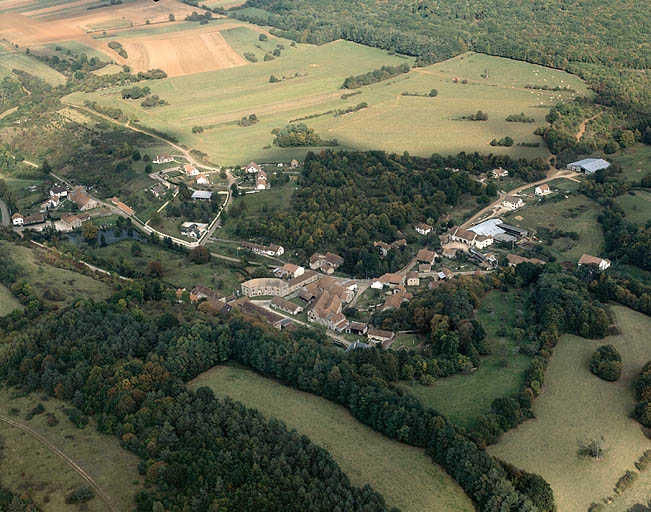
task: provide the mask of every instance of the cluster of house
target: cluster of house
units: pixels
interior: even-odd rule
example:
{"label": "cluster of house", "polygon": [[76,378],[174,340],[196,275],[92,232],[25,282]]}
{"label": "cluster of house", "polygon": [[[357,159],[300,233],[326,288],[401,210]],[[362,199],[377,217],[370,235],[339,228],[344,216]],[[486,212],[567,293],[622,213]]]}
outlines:
{"label": "cluster of house", "polygon": [[[270,184],[268,180],[267,173],[263,170],[262,166],[254,162],[250,162],[245,168],[246,172],[249,174],[256,174],[256,179],[255,190],[266,190],[270,188]],[[295,159],[291,162],[296,162],[296,166],[298,166],[298,163]]]}
{"label": "cluster of house", "polygon": [[329,275],[334,273],[344,262],[344,259],[338,255],[327,251],[325,254],[319,253],[314,253],[310,258],[309,263],[311,270],[319,270],[324,273]]}
{"label": "cluster of house", "polygon": [[76,204],[77,208],[81,211],[86,211],[95,208],[98,204],[96,200],[90,196],[83,186],[74,186],[70,192],[65,185],[55,184],[49,191],[49,197],[41,206],[39,214],[24,216],[19,213],[13,214],[11,219],[14,226],[21,226],[39,223],[45,221],[44,213],[57,208],[66,199]]}
{"label": "cluster of house", "polygon": [[284,253],[284,247],[273,243],[269,244],[268,246],[250,242],[242,242],[240,248],[244,250],[248,250],[256,254],[276,257],[280,256]]}
{"label": "cluster of house", "polygon": [[[233,297],[229,298],[222,295],[208,287],[201,285],[197,285],[189,293],[189,299],[191,303],[200,303],[204,301],[208,303],[211,309],[215,312],[227,314],[232,310],[232,306],[227,302],[232,302]],[[177,300],[181,301],[186,289],[177,289],[176,292]]]}
{"label": "cluster of house", "polygon": [[404,239],[399,239],[390,244],[386,243],[382,241],[375,241],[372,245],[378,249],[381,256],[387,256],[388,252],[393,249],[396,249],[403,246],[407,245],[407,241]]}
{"label": "cluster of house", "polygon": [[186,163],[183,168],[185,175],[188,176],[195,177],[195,180],[198,185],[208,185],[210,182],[207,175],[201,172],[191,163]]}
{"label": "cluster of house", "polygon": [[[527,237],[529,234],[527,230],[504,223],[500,218],[492,218],[466,229],[461,228],[456,226],[451,228],[448,232],[440,237],[441,244],[445,245],[451,242],[457,242],[465,245],[470,249],[481,250],[491,245],[496,241],[507,242],[515,242],[520,239]],[[444,251],[444,255],[448,256]]]}
{"label": "cluster of house", "polygon": [[171,186],[168,182],[159,182],[154,185],[149,189],[153,196],[158,199],[162,198],[166,194],[168,190]]}

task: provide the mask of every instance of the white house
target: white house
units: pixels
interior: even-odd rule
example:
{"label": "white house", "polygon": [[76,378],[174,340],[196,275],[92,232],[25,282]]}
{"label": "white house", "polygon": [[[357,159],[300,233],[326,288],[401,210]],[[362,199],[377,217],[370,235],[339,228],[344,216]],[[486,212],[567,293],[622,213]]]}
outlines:
{"label": "white house", "polygon": [[200,171],[194,167],[191,163],[189,163],[184,165],[184,170],[186,174],[187,175],[192,176],[196,176],[200,174]]}
{"label": "white house", "polygon": [[23,215],[19,213],[14,213],[11,218],[12,220],[12,224],[15,226],[22,226],[24,223],[24,217]]}
{"label": "white house", "polygon": [[534,190],[534,194],[537,196],[544,196],[552,193],[548,184],[543,184],[539,186],[537,186]]}
{"label": "white house", "polygon": [[509,175],[509,171],[500,167],[501,168],[493,169],[492,172],[492,177],[495,178],[507,177]]}
{"label": "white house", "polygon": [[448,234],[449,240],[453,242],[459,242],[478,249],[483,249],[491,245],[495,241],[491,235],[480,235],[473,231],[463,229],[459,227],[452,227]]}
{"label": "white house", "polygon": [[161,156],[157,154],[154,160],[152,160],[152,163],[157,164],[167,163],[173,161],[173,157],[170,154],[166,154]]}
{"label": "white house", "polygon": [[430,225],[425,223],[420,223],[415,226],[415,230],[420,234],[422,235],[426,235],[430,233],[433,229],[434,228]]}
{"label": "white house", "polygon": [[608,168],[610,165],[610,163],[603,159],[591,158],[587,158],[568,164],[567,167],[568,169],[573,170],[577,172],[582,172],[586,174],[593,174],[599,170]]}
{"label": "white house", "polygon": [[68,196],[68,191],[65,185],[55,185],[50,189],[49,193],[50,197],[59,196],[59,198],[63,198]]}
{"label": "white house", "polygon": [[610,267],[611,263],[609,260],[600,258],[585,254],[584,253],[578,262],[578,266],[592,264],[598,266],[599,270],[603,271]]}
{"label": "white house", "polygon": [[206,175],[202,173],[199,173],[196,178],[196,183],[199,185],[208,185],[209,183],[209,181]]}
{"label": "white house", "polygon": [[262,170],[260,170],[257,175],[256,178],[256,189],[259,190],[264,190],[269,188],[267,177],[266,173]]}
{"label": "white house", "polygon": [[58,207],[60,203],[60,197],[57,195],[53,195],[44,202],[41,206],[40,210],[41,212],[45,212],[49,210],[54,209]]}
{"label": "white house", "polygon": [[261,171],[262,170],[261,166],[254,162],[250,162],[245,168],[247,173],[256,173]]}
{"label": "white house", "polygon": [[524,202],[521,198],[514,196],[506,196],[502,202],[502,206],[511,210],[515,210],[520,208],[524,206]]}

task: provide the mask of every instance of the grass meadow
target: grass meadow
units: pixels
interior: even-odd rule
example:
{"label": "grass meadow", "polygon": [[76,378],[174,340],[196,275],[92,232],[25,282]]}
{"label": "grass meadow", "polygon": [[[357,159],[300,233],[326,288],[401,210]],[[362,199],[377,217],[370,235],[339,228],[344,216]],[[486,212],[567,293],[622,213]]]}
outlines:
{"label": "grass meadow", "polygon": [[144,272],[149,261],[161,261],[164,273],[162,279],[176,287],[186,288],[190,289],[198,284],[213,287],[227,294],[231,293],[245,277],[242,272],[225,261],[214,259],[209,263],[200,265],[190,263],[186,255],[169,251],[163,248],[144,243],[139,244],[142,251],[141,256],[135,256],[131,253],[132,241],[125,240],[104,247],[93,249],[99,257],[110,260],[116,263],[121,262],[132,270]]}
{"label": "grass meadow", "polygon": [[[92,420],[84,429],[77,429],[68,419],[62,410],[70,405],[51,398],[43,402],[34,395],[16,397],[13,391],[5,388],[0,391],[0,413],[36,431],[69,457],[85,471],[111,498],[117,510],[134,510],[135,496],[142,486],[142,479],[137,470],[138,457],[121,447],[117,438],[98,433]],[[77,509],[72,505],[65,505],[65,495],[82,485],[88,485],[85,480],[57,455],[28,433],[16,427],[0,422],[2,465],[2,484],[17,493],[26,492],[45,512]],[[103,512],[110,509],[97,495],[87,503],[89,512]],[[25,415],[41,402],[46,411],[26,421]],[[53,413],[59,421],[56,426],[48,426],[46,413]]]}
{"label": "grass meadow", "polygon": [[470,426],[477,417],[490,411],[492,401],[496,398],[516,394],[522,383],[523,374],[529,364],[530,358],[519,353],[517,344],[507,336],[500,335],[500,328],[507,325],[507,332],[513,324],[517,310],[526,310],[526,296],[517,296],[513,293],[506,293],[492,290],[483,301],[477,311],[477,317],[486,331],[488,340],[492,348],[492,354],[483,358],[477,371],[469,375],[457,375],[437,380],[435,384],[429,387],[416,383],[411,384],[401,383],[400,387],[416,396],[427,406],[437,410],[455,422],[466,427]]}
{"label": "grass meadow", "polygon": [[34,58],[27,55],[22,51],[9,46],[7,43],[0,43],[0,78],[11,75],[13,69],[18,69],[31,74],[47,82],[52,85],[61,85],[66,83],[66,77],[62,74]]}
{"label": "grass meadow", "polygon": [[404,512],[434,511],[474,511],[472,504],[460,488],[443,470],[424,455],[423,450],[405,445],[389,439],[358,422],[346,409],[316,396],[289,388],[246,369],[230,366],[218,366],[206,372],[189,383],[192,389],[207,385],[220,397],[229,396],[249,407],[257,409],[267,417],[275,417],[328,450],[356,487],[368,484],[384,495],[388,505],[398,507]]}
{"label": "grass meadow", "polygon": [[63,307],[69,305],[76,299],[82,297],[92,298],[97,301],[109,298],[112,292],[108,285],[85,275],[52,266],[41,261],[37,258],[33,251],[28,248],[0,241],[0,251],[7,250],[15,262],[22,267],[24,274],[21,278],[30,284],[39,298],[49,305]]}
{"label": "grass meadow", "polygon": [[555,200],[553,195],[541,202],[531,203],[525,208],[511,213],[503,217],[505,222],[532,230],[542,227],[578,233],[579,237],[576,241],[565,237],[554,240],[549,249],[555,254],[559,261],[568,261],[577,262],[581,255],[585,253],[597,256],[601,255],[604,245],[604,239],[602,231],[597,221],[599,208],[594,202],[582,195],[570,195],[567,199]]}
{"label": "grass meadow", "polygon": [[45,45],[48,49],[55,50],[60,47],[64,56],[68,50],[74,55],[80,55],[84,52],[89,59],[94,57],[104,62],[110,62],[112,58],[108,49],[105,53],[77,41],[65,41]]}
{"label": "grass meadow", "polygon": [[[241,56],[247,51],[257,56],[259,62],[238,67],[149,82],[152,92],[168,102],[168,106],[147,110],[141,109],[139,101],[122,100],[119,88],[91,93],[73,93],[64,100],[78,105],[90,99],[104,105],[121,108],[129,117],[139,119],[143,126],[155,128],[176,136],[183,145],[206,152],[213,161],[226,165],[246,163],[251,160],[267,162],[301,158],[310,148],[280,148],[272,145],[274,128],[283,128],[289,121],[315,116],[304,121],[326,140],[336,138],[343,149],[382,149],[393,152],[429,155],[435,152],[446,154],[468,151],[503,153],[516,157],[547,156],[542,139],[532,134],[535,127],[542,124],[549,106],[573,96],[574,92],[558,92],[528,89],[525,85],[569,86],[585,95],[585,85],[576,77],[559,71],[525,63],[471,53],[358,89],[361,93],[343,100],[341,95],[350,91],[340,89],[345,78],[387,65],[413,63],[411,59],[345,41],[338,41],[317,47],[299,44],[292,47],[289,41],[270,36],[267,42],[259,42],[259,32],[245,26],[221,30],[221,34]],[[506,123],[506,116],[522,112],[536,119],[535,123]],[[490,140],[510,135],[517,144],[510,148],[489,146]],[[354,106],[365,101],[369,108],[337,117],[330,111]],[[489,120],[478,122],[460,120],[480,110],[488,113]],[[260,122],[250,127],[239,127],[237,121],[254,113]],[[282,44],[281,56],[264,62],[263,55]],[[516,146],[520,142],[542,144],[537,148]],[[192,133],[193,126],[202,126],[203,133]],[[269,83],[271,74],[280,79],[278,83]],[[438,97],[427,96],[432,89],[437,89]],[[403,96],[403,91],[420,96]]]}
{"label": "grass meadow", "polygon": [[[650,444],[640,425],[631,416],[634,405],[633,383],[645,362],[651,359],[651,346],[648,342],[648,333],[651,328],[651,318],[620,306],[613,306],[613,311],[622,334],[601,340],[589,340],[570,335],[562,337],[550,361],[541,395],[534,403],[536,418],[505,434],[501,441],[488,449],[490,453],[523,469],[541,474],[552,486],[559,512],[585,512],[592,502],[601,503],[605,497],[612,496],[615,484],[626,470],[634,470],[634,463]],[[595,348],[606,343],[614,344],[622,356],[623,370],[621,378],[613,383],[602,380],[589,371],[589,359]],[[634,488],[615,500],[613,510],[626,510],[619,505],[626,500],[649,498],[649,487],[643,484],[650,481],[649,475],[644,474]],[[579,443],[587,443],[592,440],[598,440],[606,451],[603,459],[595,461],[577,457]]]}
{"label": "grass meadow", "polygon": [[615,202],[625,211],[627,219],[638,225],[645,225],[651,218],[651,193],[646,190],[635,190],[614,199]]}
{"label": "grass meadow", "polygon": [[4,285],[0,285],[0,317],[7,315],[13,311],[17,309],[21,310],[24,308],[20,303],[11,293]]}

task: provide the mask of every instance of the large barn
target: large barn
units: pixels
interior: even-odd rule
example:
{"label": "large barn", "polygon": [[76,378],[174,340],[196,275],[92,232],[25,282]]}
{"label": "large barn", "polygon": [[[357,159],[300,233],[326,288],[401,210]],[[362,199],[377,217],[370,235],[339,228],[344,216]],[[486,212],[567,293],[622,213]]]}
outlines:
{"label": "large barn", "polygon": [[587,158],[568,164],[567,167],[568,169],[573,170],[577,172],[582,172],[586,174],[592,174],[596,172],[601,169],[605,169],[609,167],[610,163],[603,159],[591,158]]}

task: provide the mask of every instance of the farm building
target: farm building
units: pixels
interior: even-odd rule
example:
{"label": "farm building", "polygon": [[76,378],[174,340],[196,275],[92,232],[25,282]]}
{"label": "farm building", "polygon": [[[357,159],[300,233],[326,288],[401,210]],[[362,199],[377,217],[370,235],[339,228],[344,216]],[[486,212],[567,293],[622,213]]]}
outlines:
{"label": "farm building", "polygon": [[208,191],[203,191],[195,190],[192,195],[191,198],[194,200],[210,200],[212,196],[212,192]]}
{"label": "farm building", "polygon": [[552,193],[552,192],[548,184],[542,184],[534,189],[534,194],[537,196],[544,196]]}
{"label": "farm building", "polygon": [[610,267],[611,263],[609,260],[600,258],[585,254],[584,253],[578,262],[578,266],[587,265],[591,264],[596,265],[599,269],[601,271],[605,270]]}
{"label": "farm building", "polygon": [[390,341],[394,338],[395,334],[391,331],[387,331],[376,329],[369,329],[367,334],[368,340],[374,343],[382,343]]}
{"label": "farm building", "polygon": [[65,185],[55,185],[50,189],[49,193],[50,197],[57,196],[61,198],[63,197],[67,197],[68,193],[68,191]]}
{"label": "farm building", "polygon": [[500,168],[494,169],[492,171],[492,177],[495,178],[507,177],[509,175],[509,171],[504,169]]}
{"label": "farm building", "polygon": [[77,206],[79,210],[83,211],[91,209],[97,206],[97,201],[90,196],[87,192],[84,187],[80,186],[75,186],[70,195],[70,200],[74,202]]}
{"label": "farm building", "polygon": [[289,286],[286,281],[276,278],[256,278],[243,282],[241,285],[242,294],[248,297],[261,295],[278,296],[284,296],[288,294]]}
{"label": "farm building", "polygon": [[277,296],[272,299],[270,305],[272,307],[293,315],[295,315],[303,311],[303,307]]}
{"label": "farm building", "polygon": [[608,168],[610,165],[610,163],[603,159],[591,158],[588,158],[573,162],[567,165],[567,168],[576,172],[581,172],[587,174],[593,174],[599,170]]}
{"label": "farm building", "polygon": [[521,198],[514,196],[506,196],[502,202],[502,206],[511,210],[515,210],[520,208],[524,206],[524,202]]}

